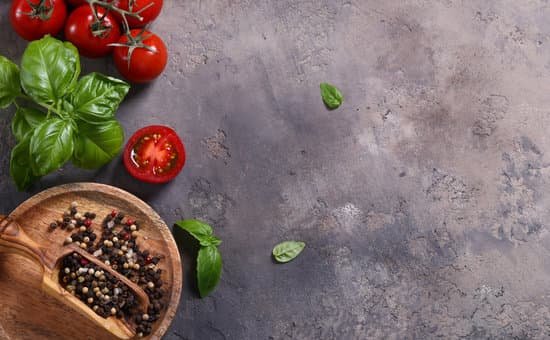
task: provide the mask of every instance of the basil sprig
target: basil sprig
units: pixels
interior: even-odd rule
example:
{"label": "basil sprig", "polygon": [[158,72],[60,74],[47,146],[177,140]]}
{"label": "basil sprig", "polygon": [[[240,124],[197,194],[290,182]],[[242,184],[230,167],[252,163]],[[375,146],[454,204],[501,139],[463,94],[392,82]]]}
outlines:
{"label": "basil sprig", "polygon": [[344,99],[343,95],[338,88],[330,84],[326,83],[321,83],[320,86],[322,99],[325,104],[328,108],[332,110],[338,108],[342,103]]}
{"label": "basil sprig", "polygon": [[70,42],[62,42],[49,36],[29,43],[22,57],[20,71],[17,65],[0,55],[0,108],[5,108],[14,103],[17,109],[12,121],[12,131],[18,143],[11,152],[10,172],[19,190],[25,190],[34,182],[49,173],[58,169],[68,161],[81,168],[92,169],[98,168],[109,162],[120,152],[124,139],[124,131],[115,117],[115,112],[129,90],[129,85],[121,80],[96,73],[92,73],[80,78],[80,58],[77,50]]}
{"label": "basil sprig", "polygon": [[286,241],[280,243],[274,247],[272,253],[276,261],[280,263],[285,263],[290,261],[297,257],[302,251],[305,247],[306,243],[299,241]]}
{"label": "basil sprig", "polygon": [[190,219],[176,222],[176,225],[191,234],[194,238],[198,240],[201,246],[197,258],[197,277],[200,296],[204,298],[213,291],[219,282],[221,276],[222,266],[222,262],[221,255],[217,247],[222,241],[214,235],[211,227],[207,224],[198,220]]}

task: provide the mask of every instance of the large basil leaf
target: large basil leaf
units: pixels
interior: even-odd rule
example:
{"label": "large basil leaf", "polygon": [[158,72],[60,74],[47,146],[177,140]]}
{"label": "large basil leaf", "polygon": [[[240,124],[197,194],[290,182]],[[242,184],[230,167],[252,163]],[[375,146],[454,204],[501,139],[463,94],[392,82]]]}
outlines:
{"label": "large basil leaf", "polygon": [[21,62],[21,84],[26,94],[39,103],[54,104],[63,97],[74,90],[80,71],[80,61],[77,49],[69,42],[64,43],[47,35],[46,37],[30,43],[23,54]]}
{"label": "large basil leaf", "polygon": [[81,78],[78,82],[75,90],[70,96],[70,102],[72,103],[75,115],[80,119],[92,124],[114,118],[114,114],[121,102],[129,91],[130,86],[125,82],[121,80],[96,73],[92,73]]}
{"label": "large basil leaf", "polygon": [[33,172],[36,176],[43,176],[57,169],[70,159],[73,153],[74,145],[73,137],[74,133],[73,121],[69,119],[50,118],[37,127],[34,131],[31,138],[30,145],[31,165]]}
{"label": "large basil leaf", "polygon": [[101,167],[113,159],[117,155],[120,150],[124,140],[124,133],[120,124],[114,119],[109,121],[105,121],[100,124],[91,124],[81,121],[77,121],[79,134],[75,138],[75,143],[72,161],[77,167],[89,169],[93,169]]}
{"label": "large basil leaf", "polygon": [[14,118],[13,116],[11,127],[12,127],[12,131],[17,141],[22,141],[26,134],[30,131],[42,124],[46,118],[46,115],[41,111],[35,108],[31,108],[19,107],[15,113]]}
{"label": "large basil leaf", "polygon": [[197,275],[199,292],[201,297],[204,297],[214,290],[220,280],[222,268],[222,262],[221,255],[216,246],[208,246],[200,248],[197,260]]}
{"label": "large basil leaf", "polygon": [[2,56],[0,56],[0,108],[5,108],[10,105],[21,92],[20,79],[20,75],[18,66],[9,60]]}
{"label": "large basil leaf", "polygon": [[31,136],[29,133],[24,139],[19,142],[12,150],[11,154],[10,169],[10,174],[13,179],[18,189],[18,190],[22,191],[28,188],[32,183],[36,181],[40,177],[34,175],[31,168],[30,153],[29,146],[30,148],[30,142]]}

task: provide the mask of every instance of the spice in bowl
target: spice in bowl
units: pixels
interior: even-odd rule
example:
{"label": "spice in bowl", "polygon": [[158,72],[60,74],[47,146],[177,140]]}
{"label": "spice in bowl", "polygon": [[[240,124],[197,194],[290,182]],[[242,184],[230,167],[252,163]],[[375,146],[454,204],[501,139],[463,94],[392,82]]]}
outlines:
{"label": "spice in bowl", "polygon": [[122,318],[135,325],[137,336],[146,336],[151,334],[153,325],[159,318],[166,305],[162,278],[162,269],[158,266],[162,256],[152,254],[147,250],[141,250],[138,242],[140,223],[118,211],[114,210],[105,217],[101,223],[100,234],[93,229],[97,214],[91,212],[79,213],[77,202],[73,202],[64,214],[62,218],[49,224],[49,230],[53,232],[59,228],[72,233],[64,239],[64,244],[76,244],[142,288],[148,296],[150,304],[146,313],[140,310],[135,296],[126,285],[94,264],[74,253],[64,258],[59,277],[60,282],[65,289],[86,304],[102,317],[115,317]]}

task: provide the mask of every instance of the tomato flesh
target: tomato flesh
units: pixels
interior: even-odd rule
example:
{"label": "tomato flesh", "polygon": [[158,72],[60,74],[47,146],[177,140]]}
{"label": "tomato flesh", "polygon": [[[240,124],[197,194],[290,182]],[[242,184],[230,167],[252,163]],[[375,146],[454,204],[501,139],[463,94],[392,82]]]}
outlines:
{"label": "tomato flesh", "polygon": [[176,166],[177,162],[178,154],[171,142],[167,140],[166,136],[154,133],[154,134],[142,136],[131,150],[131,158],[134,164],[137,168],[152,172],[155,175],[161,175],[164,173],[168,172]]}
{"label": "tomato flesh", "polygon": [[183,144],[175,131],[168,127],[162,126],[150,126],[139,130],[132,136],[126,146],[124,157],[125,166],[132,176],[140,180],[151,183],[164,183],[173,179],[182,169],[185,162],[185,152]]}

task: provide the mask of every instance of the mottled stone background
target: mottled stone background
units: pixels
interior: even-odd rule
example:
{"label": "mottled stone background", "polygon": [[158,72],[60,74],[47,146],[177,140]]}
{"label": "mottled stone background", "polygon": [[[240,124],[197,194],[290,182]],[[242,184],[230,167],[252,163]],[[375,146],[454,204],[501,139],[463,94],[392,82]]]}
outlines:
{"label": "mottled stone background", "polygon": [[[69,166],[37,184],[30,193],[17,193],[8,175],[9,152],[14,142],[9,130],[11,111],[0,115],[0,211],[8,212],[32,194],[53,185],[77,181],[96,181],[120,186],[148,201],[169,224],[186,216],[209,220],[223,241],[221,248],[225,262],[221,284],[211,297],[199,300],[192,281],[191,251],[183,233],[175,232],[186,262],[185,287],[178,314],[165,339],[291,339],[439,338],[550,338],[550,235],[548,231],[550,174],[550,4],[548,0],[425,1],[325,0],[165,0],[164,12],[152,28],[165,39],[171,53],[165,75],[149,86],[135,86],[118,113],[128,135],[144,125],[162,123],[177,128],[188,148],[188,164],[176,181],[164,186],[145,186],[128,177],[119,159],[97,172],[79,171]],[[26,44],[10,30],[7,18],[8,0],[0,4],[0,53],[18,60]],[[287,265],[275,265],[270,257],[271,246],[284,239],[302,239],[309,245],[300,257]],[[338,85],[347,97],[340,110],[328,112],[321,103],[318,85],[324,80]],[[110,60],[85,61],[83,69],[117,74]]]}

